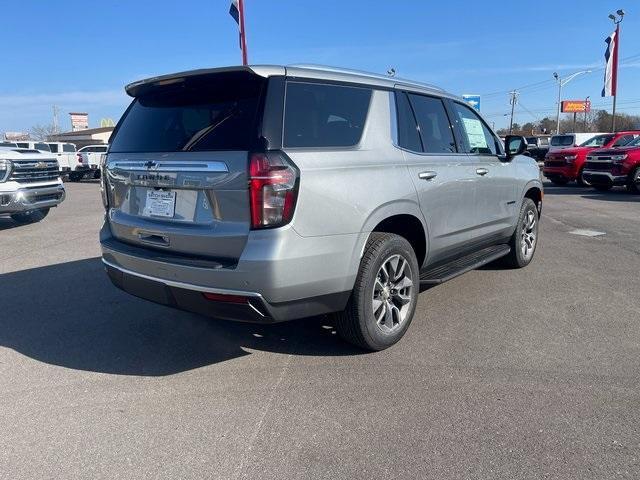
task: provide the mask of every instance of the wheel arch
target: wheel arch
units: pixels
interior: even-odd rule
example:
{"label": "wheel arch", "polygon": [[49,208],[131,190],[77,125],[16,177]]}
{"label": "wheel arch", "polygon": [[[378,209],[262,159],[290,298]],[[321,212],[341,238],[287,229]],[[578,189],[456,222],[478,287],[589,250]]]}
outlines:
{"label": "wheel arch", "polygon": [[397,234],[405,238],[413,247],[420,266],[422,266],[428,255],[429,242],[428,228],[421,211],[419,207],[416,203],[409,201],[402,201],[400,202],[395,202],[384,205],[375,210],[366,220],[362,230],[363,236],[358,258],[358,263],[362,255],[368,239],[372,232],[384,232]]}

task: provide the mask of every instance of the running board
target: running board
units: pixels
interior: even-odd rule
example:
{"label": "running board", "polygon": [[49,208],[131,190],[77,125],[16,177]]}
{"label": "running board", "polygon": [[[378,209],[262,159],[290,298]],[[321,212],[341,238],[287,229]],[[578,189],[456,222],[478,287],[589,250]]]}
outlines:
{"label": "running board", "polygon": [[508,254],[511,250],[508,245],[497,245],[484,248],[478,251],[456,259],[450,262],[430,270],[424,270],[420,272],[420,281],[421,285],[436,285],[447,281],[471,270],[476,269]]}

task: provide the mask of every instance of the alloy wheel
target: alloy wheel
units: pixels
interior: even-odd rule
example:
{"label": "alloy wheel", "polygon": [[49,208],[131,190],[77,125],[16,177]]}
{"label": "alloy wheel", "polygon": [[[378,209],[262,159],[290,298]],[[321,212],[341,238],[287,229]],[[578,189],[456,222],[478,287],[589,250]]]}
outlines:
{"label": "alloy wheel", "polygon": [[385,333],[391,333],[399,329],[406,319],[409,312],[414,292],[411,267],[408,261],[401,255],[395,254],[385,260],[377,273],[372,294],[372,309],[378,327]]}
{"label": "alloy wheel", "polygon": [[521,245],[520,245],[523,257],[526,261],[530,260],[534,253],[537,239],[537,222],[536,213],[530,209],[526,213],[523,219],[521,235]]}

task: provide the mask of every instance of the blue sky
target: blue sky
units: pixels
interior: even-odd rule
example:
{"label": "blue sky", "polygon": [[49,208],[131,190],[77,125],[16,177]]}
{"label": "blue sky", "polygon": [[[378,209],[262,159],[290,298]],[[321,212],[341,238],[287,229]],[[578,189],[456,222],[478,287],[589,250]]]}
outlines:
{"label": "blue sky", "polygon": [[[636,0],[539,0],[535,3],[515,1],[410,1],[334,0],[312,1],[290,0],[246,0],[249,59],[251,63],[321,63],[384,73],[392,65],[399,76],[434,83],[458,94],[469,93],[483,94],[482,111],[499,128],[507,123],[508,89],[534,84],[522,89],[515,120],[520,123],[553,114],[557,91],[551,78],[554,69],[565,75],[585,68],[602,68],[605,38],[614,28],[607,15],[621,7],[627,11],[621,37],[621,60],[620,80],[619,111],[640,114],[640,3]],[[91,126],[97,126],[102,117],[118,119],[128,102],[122,87],[127,83],[147,76],[197,68],[240,63],[236,26],[228,12],[229,0],[105,0],[101,2],[68,0],[46,1],[24,0],[4,4],[0,41],[4,48],[0,79],[0,131],[28,130],[32,125],[51,123],[52,104],[61,107],[61,128],[69,129],[68,111],[89,111]],[[601,99],[602,69],[576,79],[564,89],[566,99],[591,97],[595,108],[610,108],[611,99]]]}

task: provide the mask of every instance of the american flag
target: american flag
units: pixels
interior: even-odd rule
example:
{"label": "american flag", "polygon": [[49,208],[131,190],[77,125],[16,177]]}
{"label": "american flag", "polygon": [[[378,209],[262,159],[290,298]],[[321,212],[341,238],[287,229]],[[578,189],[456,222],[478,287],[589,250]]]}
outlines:
{"label": "american flag", "polygon": [[238,25],[239,31],[239,42],[242,55],[243,65],[247,65],[247,48],[245,31],[244,22],[244,0],[232,0],[229,12],[234,19]]}
{"label": "american flag", "polygon": [[618,55],[619,39],[619,26],[605,41],[607,48],[605,52],[605,62],[604,85],[601,95],[603,97],[616,96],[617,86]]}

